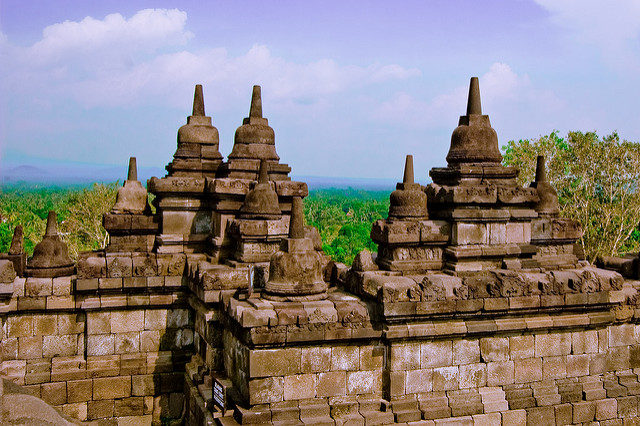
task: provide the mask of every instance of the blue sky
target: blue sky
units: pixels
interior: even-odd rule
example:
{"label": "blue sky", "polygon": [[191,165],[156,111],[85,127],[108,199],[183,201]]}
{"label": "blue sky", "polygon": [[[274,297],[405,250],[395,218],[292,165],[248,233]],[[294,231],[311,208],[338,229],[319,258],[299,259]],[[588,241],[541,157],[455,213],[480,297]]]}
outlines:
{"label": "blue sky", "polygon": [[1,0],[0,5],[0,167],[46,160],[126,166],[129,155],[136,155],[140,166],[164,166],[175,151],[175,133],[191,110],[193,85],[203,83],[206,109],[221,133],[220,149],[224,156],[232,149],[234,131],[248,112],[252,84],[262,84],[264,114],[275,129],[278,154],[299,175],[400,178],[405,154],[414,153],[417,179],[425,182],[429,167],[444,165],[451,133],[464,110],[469,77],[479,75],[484,113],[488,113],[502,145],[509,140],[536,137],[554,130],[596,130],[603,134],[617,130],[623,138],[640,142],[640,0],[600,1],[593,0],[425,1],[89,1],[28,1]]}

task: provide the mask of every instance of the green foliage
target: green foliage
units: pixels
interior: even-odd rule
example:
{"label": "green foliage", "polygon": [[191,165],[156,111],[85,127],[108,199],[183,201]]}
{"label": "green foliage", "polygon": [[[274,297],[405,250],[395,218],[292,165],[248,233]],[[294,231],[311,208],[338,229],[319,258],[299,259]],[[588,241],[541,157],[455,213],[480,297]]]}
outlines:
{"label": "green foliage", "polygon": [[639,234],[637,228],[640,221],[640,193],[637,186],[640,181],[640,144],[620,140],[617,132],[601,138],[595,132],[569,132],[566,137],[560,137],[557,131],[545,136],[531,140],[509,141],[504,148],[504,164],[520,168],[519,184],[527,185],[534,180],[536,155],[545,155],[547,159],[547,177],[558,193],[562,216],[577,220],[582,224],[584,232],[581,241],[589,261],[602,256],[614,255],[638,249]]}
{"label": "green foliage", "polygon": [[373,252],[377,251],[377,246],[370,240],[370,233],[373,222],[387,216],[389,205],[389,192],[383,191],[367,191],[351,189],[344,190],[336,189],[311,191],[309,196],[304,201],[305,215],[307,224],[315,226],[318,230],[323,242],[323,248],[326,254],[336,261],[350,264],[357,253],[363,249],[367,249]]}
{"label": "green foliage", "polygon": [[69,248],[70,255],[75,258],[80,251],[102,248],[106,242],[106,232],[102,226],[102,214],[110,209],[114,202],[118,183],[106,184],[95,184],[88,188],[80,186],[71,186],[63,187],[19,184],[3,186],[0,190],[0,252],[5,252],[9,249],[15,225],[23,225],[25,250],[30,256],[36,244],[42,239],[48,213],[51,209],[57,213],[59,225],[58,229]]}

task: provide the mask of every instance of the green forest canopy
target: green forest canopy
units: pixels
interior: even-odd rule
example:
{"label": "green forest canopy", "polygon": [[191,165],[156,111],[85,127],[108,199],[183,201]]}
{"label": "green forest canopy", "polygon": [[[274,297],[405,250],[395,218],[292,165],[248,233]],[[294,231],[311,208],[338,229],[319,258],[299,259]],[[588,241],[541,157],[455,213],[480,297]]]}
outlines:
{"label": "green forest canopy", "polygon": [[[540,154],[547,156],[547,176],[558,192],[562,215],[582,222],[585,232],[581,242],[589,259],[593,260],[599,256],[621,254],[640,248],[640,193],[636,190],[640,177],[640,144],[620,140],[616,133],[601,138],[595,133],[570,132],[564,137],[554,132],[536,139],[510,141],[503,147],[504,164],[520,167],[519,184],[527,186],[534,179],[536,156]],[[115,202],[115,196],[120,183],[65,187],[19,184],[0,187],[0,252],[6,252],[9,247],[14,227],[19,224],[23,225],[26,251],[30,254],[43,235],[48,210],[58,212],[59,230],[69,247],[70,255],[76,259],[79,252],[104,248],[109,238],[102,225],[102,214],[110,210]],[[324,251],[336,261],[350,264],[357,253],[363,249],[375,252],[377,248],[369,237],[372,223],[387,216],[390,191],[368,191],[356,189],[325,189],[312,191],[304,201],[306,223],[317,227],[322,239]]]}

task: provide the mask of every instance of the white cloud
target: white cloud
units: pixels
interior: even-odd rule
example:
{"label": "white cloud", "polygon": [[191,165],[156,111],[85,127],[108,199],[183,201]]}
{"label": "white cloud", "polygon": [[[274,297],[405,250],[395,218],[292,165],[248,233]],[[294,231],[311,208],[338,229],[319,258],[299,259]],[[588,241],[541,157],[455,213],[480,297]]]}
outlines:
{"label": "white cloud", "polygon": [[549,12],[551,21],[555,24],[570,31],[570,36],[576,41],[598,47],[605,58],[611,60],[614,64],[619,62],[619,57],[627,57],[624,63],[628,64],[630,54],[636,57],[636,67],[638,63],[638,44],[640,37],[640,0],[617,0],[613,1],[591,0],[534,0]]}
{"label": "white cloud", "polygon": [[115,107],[157,103],[160,99],[163,105],[184,106],[184,93],[190,91],[194,83],[206,84],[207,102],[218,100],[220,104],[229,104],[240,98],[246,103],[246,92],[252,83],[268,85],[269,99],[284,104],[318,104],[323,96],[340,92],[350,88],[407,78],[421,74],[417,69],[407,69],[395,64],[374,64],[364,67],[339,64],[329,58],[307,63],[295,63],[273,55],[266,46],[256,45],[243,54],[234,56],[221,47],[194,51],[183,47],[193,35],[185,29],[187,14],[181,10],[147,9],[138,12],[128,19],[119,14],[108,15],[103,20],[87,17],[78,22],[65,21],[45,28],[42,39],[27,48],[4,44],[1,55],[11,58],[12,67],[3,70],[5,89],[10,92],[30,91],[40,98],[56,96],[60,99],[72,99],[87,107],[104,106]]}

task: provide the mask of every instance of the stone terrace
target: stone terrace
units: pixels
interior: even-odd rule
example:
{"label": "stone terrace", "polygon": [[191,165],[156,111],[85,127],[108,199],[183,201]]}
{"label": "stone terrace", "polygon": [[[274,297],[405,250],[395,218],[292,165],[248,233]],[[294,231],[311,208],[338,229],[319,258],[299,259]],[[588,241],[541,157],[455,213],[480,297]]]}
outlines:
{"label": "stone terrace", "polygon": [[[557,195],[545,178],[544,158],[538,158],[536,180],[527,188],[516,185],[517,169],[502,166],[497,134],[482,111],[477,77],[471,79],[467,111],[452,134],[447,166],[430,170],[432,182],[425,187],[414,181],[413,158],[407,155],[403,178],[390,195],[389,217],[372,224],[371,237],[378,245],[378,253],[360,252],[350,268],[324,256],[318,230],[303,224],[302,199],[309,193],[306,184],[289,179],[290,166],[281,163],[275,149],[275,133],[263,116],[260,86],[253,88],[249,115],[236,131],[233,149],[226,162],[220,154],[217,128],[205,113],[203,87],[196,85],[192,114],[178,131],[177,149],[164,177],[149,179],[147,189],[155,195],[153,214],[146,189],[137,179],[135,158],[130,159],[127,178],[103,224],[111,236],[107,249],[83,253],[75,264],[57,232],[56,214],[50,213],[45,234],[29,260],[23,252],[21,228],[16,229],[9,253],[0,255],[0,310],[3,378],[22,386],[21,392],[40,398],[67,417],[104,424],[320,424],[510,425],[583,424],[622,425],[638,423],[640,404],[640,280],[637,256],[604,259],[598,268],[585,261],[579,244],[581,224],[559,217]],[[21,414],[9,395],[3,398],[3,419],[14,419]]]}

